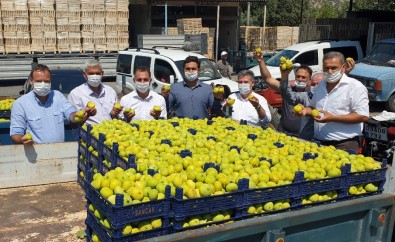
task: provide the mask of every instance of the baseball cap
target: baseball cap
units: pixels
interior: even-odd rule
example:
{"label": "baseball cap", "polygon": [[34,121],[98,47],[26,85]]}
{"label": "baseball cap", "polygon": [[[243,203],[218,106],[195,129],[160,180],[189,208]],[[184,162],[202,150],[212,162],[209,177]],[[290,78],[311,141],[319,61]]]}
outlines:
{"label": "baseball cap", "polygon": [[229,54],[225,51],[222,51],[221,53],[221,57],[222,56]]}

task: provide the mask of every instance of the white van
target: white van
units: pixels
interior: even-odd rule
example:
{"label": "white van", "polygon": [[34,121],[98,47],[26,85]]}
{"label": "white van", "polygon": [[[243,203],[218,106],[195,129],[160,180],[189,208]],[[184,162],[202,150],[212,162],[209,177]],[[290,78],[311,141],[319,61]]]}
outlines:
{"label": "white van", "polygon": [[183,81],[183,61],[189,56],[196,56],[200,62],[199,80],[209,84],[229,86],[230,92],[234,92],[238,91],[238,86],[236,82],[222,77],[211,61],[202,55],[191,52],[188,52],[181,49],[173,48],[158,47],[150,49],[142,48],[133,48],[122,51],[119,51],[116,70],[117,74],[116,79],[116,85],[115,89],[118,94],[122,93],[125,94],[130,92],[135,89],[134,87],[133,76],[134,68],[141,66],[149,67],[152,77],[151,89],[159,93],[164,85],[170,85],[177,82]]}
{"label": "white van", "polygon": [[[306,65],[310,67],[314,73],[323,71],[323,66],[322,62],[324,54],[333,51],[341,52],[346,57],[352,57],[356,62],[360,62],[363,58],[363,52],[359,41],[311,41],[307,42],[299,43],[288,47],[279,52],[267,61],[266,65],[273,78],[280,80],[281,76],[279,67],[280,63],[280,57],[284,56],[288,59],[292,60],[295,66],[302,65]],[[249,69],[254,72],[256,82],[259,83],[262,79],[258,65]],[[289,80],[294,80],[296,75],[292,71],[289,75]]]}

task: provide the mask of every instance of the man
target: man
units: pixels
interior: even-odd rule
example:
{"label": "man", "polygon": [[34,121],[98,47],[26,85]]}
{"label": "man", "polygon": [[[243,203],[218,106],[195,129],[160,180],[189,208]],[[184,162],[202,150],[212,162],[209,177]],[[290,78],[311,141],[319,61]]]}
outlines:
{"label": "man", "polygon": [[[231,115],[233,119],[238,121],[242,120],[246,120],[248,124],[256,125],[260,125],[269,123],[271,119],[271,115],[269,109],[268,104],[265,98],[253,92],[252,88],[254,85],[254,75],[252,71],[244,70],[239,72],[238,76],[238,80],[239,92],[230,95],[225,104],[227,106],[232,106],[233,111]],[[234,104],[232,105],[232,100],[234,100]]]}
{"label": "man", "polygon": [[[310,88],[310,92],[314,94],[316,86],[318,85],[318,83],[322,81],[323,79],[324,81],[324,77],[323,73],[319,72],[320,73],[316,73],[312,75],[311,80]],[[347,71],[346,72],[347,74]]]}
{"label": "man", "polygon": [[324,81],[319,83],[314,93],[313,97],[309,106],[302,109],[297,115],[302,116],[312,116],[312,109],[315,107],[320,113],[319,117],[313,117],[316,122],[314,124],[314,139],[319,141],[324,145],[332,145],[339,149],[357,152],[359,145],[359,137],[362,133],[363,123],[368,121],[369,113],[369,106],[368,93],[366,87],[361,84],[358,80],[348,77],[345,73],[347,65],[342,54],[338,52],[329,52],[324,55],[323,60]]}
{"label": "man", "polygon": [[[134,78],[133,78],[136,90],[122,97],[120,103],[123,108],[124,106],[124,112],[120,114],[120,118],[124,118],[128,123],[132,120],[149,120],[161,118],[167,119],[166,103],[164,97],[163,97],[155,92],[150,90],[150,85],[152,80],[150,72],[148,68],[144,67],[137,67],[134,71]],[[160,107],[160,110],[154,110],[154,106]],[[128,108],[133,110],[127,111]]]}
{"label": "man", "polygon": [[[308,94],[303,91],[309,86],[312,70],[307,66],[301,66],[296,69],[296,78],[294,87],[289,86],[288,76],[292,69],[285,70],[281,70],[281,82],[272,77],[265,64],[262,58],[262,53],[255,53],[255,57],[259,63],[260,71],[263,78],[270,87],[276,91],[280,92],[283,100],[282,104],[281,113],[280,124],[278,128],[279,131],[287,133],[289,135],[298,136],[301,128],[302,120],[293,113],[294,104],[301,103],[297,101],[293,102],[289,100],[295,99],[295,96],[301,96],[301,98],[308,98]],[[300,90],[304,92],[299,94]],[[303,121],[307,123],[307,120]]]}
{"label": "man", "polygon": [[[11,115],[10,135],[12,140],[15,144],[33,145],[35,143],[41,143],[64,142],[65,137],[64,130],[64,118],[71,122],[76,123],[76,110],[59,91],[51,91],[51,74],[49,68],[43,64],[39,64],[33,68],[29,76],[29,82],[32,87],[32,91],[17,99],[12,106]],[[85,113],[81,120],[82,122],[86,120],[87,114]],[[33,137],[24,136],[28,133]]]}
{"label": "man", "polygon": [[93,102],[95,107],[87,109],[88,117],[86,124],[95,124],[100,123],[105,120],[109,120],[113,118],[118,116],[122,109],[118,108],[114,108],[114,105],[117,101],[117,96],[115,91],[110,86],[102,84],[103,70],[100,62],[96,60],[88,60],[85,65],[85,70],[83,74],[87,82],[73,89],[68,96],[69,102],[77,109],[83,109],[87,107],[88,102]]}
{"label": "man", "polygon": [[184,61],[183,65],[184,71],[184,81],[176,83],[172,85],[170,91],[167,91],[162,88],[162,94],[167,100],[169,112],[173,111],[175,116],[179,117],[196,118],[202,119],[209,118],[211,114],[211,110],[214,100],[213,90],[211,86],[204,83],[198,80],[198,75],[200,68],[200,63],[197,57],[193,56],[188,56]]}
{"label": "man", "polygon": [[228,54],[226,51],[222,51],[221,54],[221,59],[217,62],[216,62],[215,66],[219,71],[222,76],[229,79],[233,79],[231,77],[231,68],[228,62],[227,63]]}

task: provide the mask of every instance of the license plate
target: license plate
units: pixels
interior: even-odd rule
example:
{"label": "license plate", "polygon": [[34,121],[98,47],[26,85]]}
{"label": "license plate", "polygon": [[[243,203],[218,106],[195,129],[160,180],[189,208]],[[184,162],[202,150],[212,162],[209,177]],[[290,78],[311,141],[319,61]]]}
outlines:
{"label": "license plate", "polygon": [[368,138],[385,141],[388,141],[387,128],[385,127],[378,127],[370,126],[366,124],[364,126],[365,136]]}

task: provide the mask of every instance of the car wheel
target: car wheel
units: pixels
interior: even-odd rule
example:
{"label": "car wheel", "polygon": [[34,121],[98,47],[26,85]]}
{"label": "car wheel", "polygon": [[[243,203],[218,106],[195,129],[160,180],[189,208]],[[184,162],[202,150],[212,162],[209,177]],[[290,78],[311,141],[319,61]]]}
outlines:
{"label": "car wheel", "polygon": [[386,103],[386,106],[389,111],[394,112],[395,112],[395,94],[392,94],[391,96]]}

